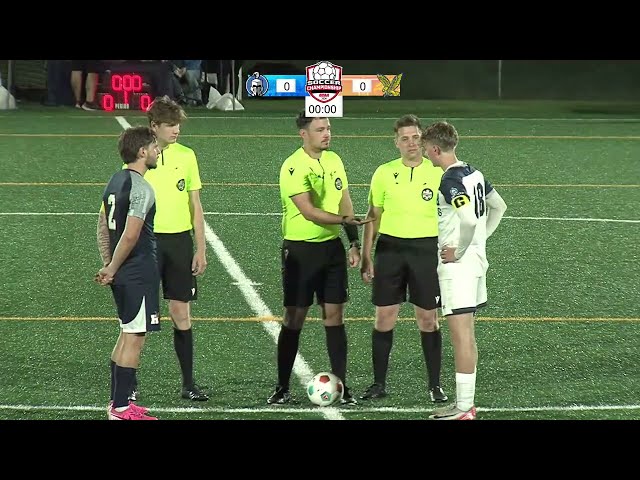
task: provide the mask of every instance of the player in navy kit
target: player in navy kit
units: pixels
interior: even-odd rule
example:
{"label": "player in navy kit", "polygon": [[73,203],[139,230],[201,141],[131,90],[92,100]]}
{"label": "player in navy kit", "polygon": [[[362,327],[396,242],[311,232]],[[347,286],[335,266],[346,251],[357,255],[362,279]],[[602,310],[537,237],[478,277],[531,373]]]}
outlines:
{"label": "player in navy kit", "polygon": [[147,170],[156,168],[159,151],[154,133],[147,127],[132,127],[123,132],[118,144],[120,154],[127,168],[115,173],[104,190],[97,229],[98,245],[103,264],[95,279],[99,284],[111,286],[120,324],[120,334],[111,355],[111,398],[108,409],[108,419],[113,420],[156,420],[147,414],[147,409],[136,405],[128,400],[147,332],[159,330],[159,277],[156,255],[156,241],[154,233],[155,199],[153,188],[143,177]]}

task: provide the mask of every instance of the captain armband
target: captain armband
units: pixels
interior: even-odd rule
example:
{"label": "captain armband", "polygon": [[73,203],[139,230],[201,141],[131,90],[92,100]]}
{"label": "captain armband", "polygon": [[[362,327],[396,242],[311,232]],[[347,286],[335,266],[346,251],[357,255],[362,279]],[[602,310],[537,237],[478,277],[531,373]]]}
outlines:
{"label": "captain armband", "polygon": [[463,195],[459,195],[452,199],[452,204],[455,208],[459,208],[469,203],[470,201],[469,197],[465,194],[461,194]]}

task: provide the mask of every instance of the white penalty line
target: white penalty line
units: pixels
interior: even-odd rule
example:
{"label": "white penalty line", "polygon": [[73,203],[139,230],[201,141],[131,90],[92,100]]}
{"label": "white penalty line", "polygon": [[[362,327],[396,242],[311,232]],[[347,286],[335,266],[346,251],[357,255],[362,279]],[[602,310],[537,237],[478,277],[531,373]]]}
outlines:
{"label": "white penalty line", "polygon": [[[298,414],[321,414],[331,419],[334,414],[328,411],[339,409],[332,407],[305,407],[295,408],[276,406],[271,407],[241,408],[207,407],[200,408],[196,407],[158,408],[150,407],[153,412],[168,413],[250,414],[275,413]],[[545,412],[600,411],[617,411],[640,410],[640,404],[620,405],[579,405],[575,404],[566,406],[518,407],[477,407],[478,412],[498,413]],[[0,410],[39,411],[72,411],[105,412],[105,406],[91,406],[33,405],[20,405],[0,404]],[[435,408],[413,407],[384,407],[364,408],[360,406],[352,406],[339,410],[343,414],[357,413],[386,413],[409,414],[430,414]]]}
{"label": "white penalty line", "polygon": [[[503,219],[520,220],[561,221],[601,222],[620,223],[639,224],[640,220],[624,219],[590,218],[560,217],[537,217],[525,216],[521,217],[515,216],[504,216]],[[84,216],[88,215],[97,217],[98,212],[0,212],[0,216]],[[281,217],[282,213],[268,212],[203,212],[207,216],[253,216],[276,217]],[[366,214],[358,214],[358,216],[364,217]]]}
{"label": "white penalty line", "polygon": [[[204,225],[206,240],[212,248],[225,269],[236,282],[238,287],[252,310],[258,317],[275,317],[254,287],[256,283],[249,279],[235,260],[217,235],[205,220]],[[299,377],[299,381],[305,389],[308,382],[313,378],[314,374],[310,367],[303,357],[298,353],[294,362],[293,373]],[[261,322],[277,345],[280,329],[280,324],[277,320]],[[328,420],[345,420],[337,408],[329,407],[321,412]],[[122,116],[116,116],[116,120],[125,129],[131,126]]]}

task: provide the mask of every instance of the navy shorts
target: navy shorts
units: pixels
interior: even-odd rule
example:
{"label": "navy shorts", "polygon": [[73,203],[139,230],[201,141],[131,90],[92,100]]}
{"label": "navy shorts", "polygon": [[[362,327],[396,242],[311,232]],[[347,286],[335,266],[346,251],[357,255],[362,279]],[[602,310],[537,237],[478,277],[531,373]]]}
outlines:
{"label": "navy shorts", "polygon": [[122,330],[127,333],[144,333],[160,330],[159,315],[159,283],[154,282],[146,284],[112,284],[111,287],[119,318]]}

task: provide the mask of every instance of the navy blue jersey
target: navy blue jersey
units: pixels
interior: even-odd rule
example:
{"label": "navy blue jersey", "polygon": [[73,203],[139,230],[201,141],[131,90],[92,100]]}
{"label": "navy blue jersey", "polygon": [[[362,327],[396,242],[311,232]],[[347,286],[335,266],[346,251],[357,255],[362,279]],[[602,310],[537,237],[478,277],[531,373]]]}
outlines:
{"label": "navy blue jersey", "polygon": [[127,218],[131,216],[143,219],[144,223],[137,242],[128,257],[119,269],[114,278],[114,284],[140,284],[158,281],[158,275],[156,251],[156,239],[154,234],[155,196],[153,188],[137,171],[125,169],[116,173],[112,176],[103,193],[103,207],[106,217],[109,231],[110,251],[112,256],[117,245],[125,229]]}

